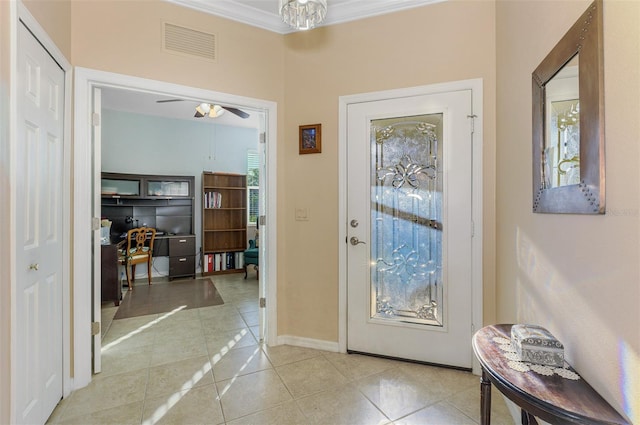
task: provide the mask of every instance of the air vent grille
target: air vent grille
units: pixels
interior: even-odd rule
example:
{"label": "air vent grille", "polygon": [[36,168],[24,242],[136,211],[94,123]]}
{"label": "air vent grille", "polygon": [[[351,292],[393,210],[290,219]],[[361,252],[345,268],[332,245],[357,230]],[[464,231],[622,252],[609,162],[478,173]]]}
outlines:
{"label": "air vent grille", "polygon": [[163,46],[165,50],[169,52],[198,57],[212,61],[216,60],[217,41],[215,34],[208,33],[168,23],[164,23]]}

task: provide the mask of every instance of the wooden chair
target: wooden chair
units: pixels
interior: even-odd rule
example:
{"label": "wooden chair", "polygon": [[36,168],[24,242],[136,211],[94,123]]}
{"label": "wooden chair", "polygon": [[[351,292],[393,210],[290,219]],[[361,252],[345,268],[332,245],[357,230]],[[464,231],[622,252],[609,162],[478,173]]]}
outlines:
{"label": "wooden chair", "polygon": [[[123,247],[120,251],[119,263],[124,265],[126,273],[129,290],[132,290],[132,283],[135,279],[135,268],[137,264],[147,263],[148,271],[148,280],[150,286],[152,279],[152,256],[153,248],[156,232],[155,228],[143,227],[132,229],[128,231],[126,240],[122,241]],[[131,267],[131,276],[128,268]]]}

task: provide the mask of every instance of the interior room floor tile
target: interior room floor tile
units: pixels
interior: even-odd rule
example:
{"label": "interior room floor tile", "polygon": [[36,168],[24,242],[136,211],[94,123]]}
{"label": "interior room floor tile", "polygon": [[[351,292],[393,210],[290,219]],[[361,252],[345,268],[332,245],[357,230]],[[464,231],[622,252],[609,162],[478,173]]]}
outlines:
{"label": "interior room floor tile", "polygon": [[[479,377],[466,372],[361,355],[338,353],[285,345],[269,347],[259,343],[258,308],[258,282],[251,273],[246,281],[241,274],[214,276],[214,284],[225,304],[180,310],[124,319],[114,319],[117,310],[112,303],[104,303],[102,314],[102,372],[94,376],[90,384],[61,401],[49,420],[48,424],[180,424],[203,423],[217,425],[308,425],[312,424],[341,425],[368,424],[421,425],[478,424],[480,399]],[[492,425],[514,424],[501,394],[494,389],[492,399]],[[154,278],[154,284],[163,282]]]}

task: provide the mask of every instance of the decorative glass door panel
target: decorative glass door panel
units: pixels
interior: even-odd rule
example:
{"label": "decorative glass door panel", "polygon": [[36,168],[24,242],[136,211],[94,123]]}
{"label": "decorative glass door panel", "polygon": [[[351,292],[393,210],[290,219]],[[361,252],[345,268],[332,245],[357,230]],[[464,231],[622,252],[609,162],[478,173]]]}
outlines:
{"label": "decorative glass door panel", "polygon": [[441,136],[442,132],[442,113],[406,117],[372,120],[370,129],[372,202],[371,207],[371,318],[436,326],[443,326],[444,315],[442,267],[442,238],[443,234],[442,215],[442,175],[440,163],[442,156]]}

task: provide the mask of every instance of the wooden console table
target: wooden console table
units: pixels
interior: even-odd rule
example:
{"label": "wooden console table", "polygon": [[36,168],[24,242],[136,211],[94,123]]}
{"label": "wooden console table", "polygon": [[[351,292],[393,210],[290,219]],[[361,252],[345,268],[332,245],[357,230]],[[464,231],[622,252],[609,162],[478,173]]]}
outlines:
{"label": "wooden console table", "polygon": [[521,408],[522,425],[537,424],[534,416],[553,424],[607,424],[630,425],[627,421],[602,398],[584,379],[574,380],[568,379],[555,374],[547,376],[532,371],[522,372],[513,369],[508,365],[509,361],[494,338],[510,338],[511,324],[485,326],[474,334],[472,343],[474,352],[482,367],[481,390],[481,425],[490,425],[491,393],[492,382],[499,391]]}

